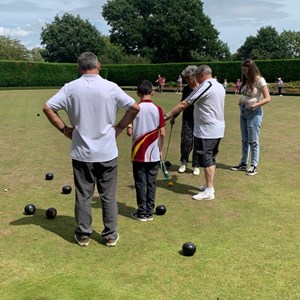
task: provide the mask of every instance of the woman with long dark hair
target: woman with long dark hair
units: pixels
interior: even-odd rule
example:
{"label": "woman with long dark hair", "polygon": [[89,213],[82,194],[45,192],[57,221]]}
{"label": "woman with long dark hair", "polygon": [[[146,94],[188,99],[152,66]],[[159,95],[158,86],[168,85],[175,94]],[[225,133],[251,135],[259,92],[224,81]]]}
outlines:
{"label": "woman with long dark hair", "polygon": [[[242,157],[239,164],[230,169],[234,171],[246,171],[246,175],[256,175],[258,168],[260,147],[259,142],[260,130],[263,118],[263,111],[262,106],[270,102],[271,100],[266,81],[261,75],[259,70],[254,61],[250,59],[246,59],[242,64],[243,79],[241,88],[242,96],[239,101],[240,113],[240,125],[242,140]],[[251,164],[249,170],[248,167],[249,151],[251,154]]]}

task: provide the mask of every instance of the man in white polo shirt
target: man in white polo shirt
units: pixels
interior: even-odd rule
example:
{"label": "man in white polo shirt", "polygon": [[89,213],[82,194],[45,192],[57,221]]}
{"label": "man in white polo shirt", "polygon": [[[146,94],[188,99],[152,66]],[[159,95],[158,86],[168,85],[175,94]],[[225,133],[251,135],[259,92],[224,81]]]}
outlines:
{"label": "man in white polo shirt", "polygon": [[200,85],[186,99],[182,101],[166,114],[166,119],[171,118],[174,114],[178,114],[190,105],[194,105],[194,129],[193,133],[195,138],[195,147],[196,151],[199,156],[200,166],[204,168],[205,179],[206,183],[200,187],[200,193],[193,196],[193,200],[211,200],[215,199],[214,180],[216,164],[216,157],[219,150],[219,145],[222,137],[224,137],[225,126],[224,115],[225,91],[223,87],[216,79],[212,78],[212,71],[210,67],[206,65],[201,65],[195,72],[196,78]]}
{"label": "man in white polo shirt", "polygon": [[[74,238],[80,246],[87,246],[92,232],[92,218],[91,203],[96,183],[102,204],[104,228],[101,233],[107,247],[115,246],[119,238],[117,230],[117,220],[118,210],[116,198],[117,172],[118,163],[117,159],[118,153],[116,138],[133,120],[139,111],[139,105],[114,83],[104,79],[99,75],[100,65],[96,55],[90,52],[84,52],[79,57],[77,62],[82,76],[78,79],[68,83],[44,105],[43,110],[50,122],[67,137],[72,140],[71,154],[76,192],[75,199],[75,217],[77,225]],[[64,110],[69,118],[70,127],[66,126],[58,114],[59,110]],[[115,125],[117,114],[119,107],[126,110],[122,119]]]}

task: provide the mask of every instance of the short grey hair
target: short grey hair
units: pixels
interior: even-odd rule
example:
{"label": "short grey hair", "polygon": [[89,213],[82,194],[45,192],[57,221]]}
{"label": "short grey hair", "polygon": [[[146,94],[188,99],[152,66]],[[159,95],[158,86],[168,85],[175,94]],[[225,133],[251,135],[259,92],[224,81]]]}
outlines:
{"label": "short grey hair", "polygon": [[194,78],[195,76],[195,71],[197,70],[197,66],[195,65],[191,65],[187,66],[182,72],[181,75],[185,78]]}
{"label": "short grey hair", "polygon": [[77,62],[80,69],[84,71],[96,69],[98,65],[99,62],[97,57],[94,53],[90,52],[84,52],[78,57]]}
{"label": "short grey hair", "polygon": [[200,66],[199,66],[195,72],[196,75],[203,73],[207,75],[212,74],[212,69],[207,65],[202,65]]}

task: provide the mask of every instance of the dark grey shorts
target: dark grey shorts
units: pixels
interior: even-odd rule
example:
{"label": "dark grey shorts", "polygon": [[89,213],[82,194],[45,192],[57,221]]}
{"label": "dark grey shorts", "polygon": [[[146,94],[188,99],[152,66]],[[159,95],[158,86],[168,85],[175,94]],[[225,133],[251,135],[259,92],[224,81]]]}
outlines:
{"label": "dark grey shorts", "polygon": [[199,157],[199,162],[201,167],[209,167],[216,164],[216,157],[219,151],[219,146],[221,139],[222,138],[216,139],[203,139],[194,137],[194,145],[196,152]]}

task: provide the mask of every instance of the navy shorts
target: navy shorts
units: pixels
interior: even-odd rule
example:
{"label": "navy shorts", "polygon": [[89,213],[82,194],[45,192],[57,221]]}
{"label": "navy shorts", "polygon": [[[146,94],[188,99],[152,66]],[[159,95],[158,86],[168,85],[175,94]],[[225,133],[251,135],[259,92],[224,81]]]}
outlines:
{"label": "navy shorts", "polygon": [[208,167],[212,166],[216,164],[216,157],[219,151],[219,146],[221,139],[222,138],[216,139],[205,139],[194,137],[194,146],[197,154],[199,158],[199,162],[201,167]]}

